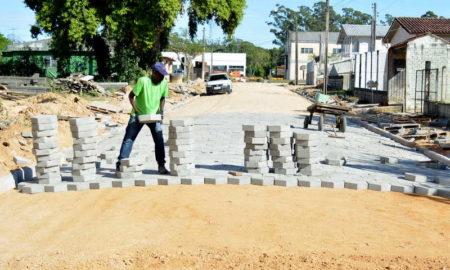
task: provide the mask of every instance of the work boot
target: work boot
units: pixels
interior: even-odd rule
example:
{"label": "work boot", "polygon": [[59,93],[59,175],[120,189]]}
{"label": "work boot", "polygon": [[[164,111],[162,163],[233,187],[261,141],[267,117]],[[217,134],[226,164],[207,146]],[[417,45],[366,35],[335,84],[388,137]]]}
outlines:
{"label": "work boot", "polygon": [[163,175],[167,175],[171,173],[166,169],[164,165],[160,166],[158,168],[158,174]]}
{"label": "work boot", "polygon": [[119,160],[116,164],[116,173],[120,171],[120,165],[121,165]]}

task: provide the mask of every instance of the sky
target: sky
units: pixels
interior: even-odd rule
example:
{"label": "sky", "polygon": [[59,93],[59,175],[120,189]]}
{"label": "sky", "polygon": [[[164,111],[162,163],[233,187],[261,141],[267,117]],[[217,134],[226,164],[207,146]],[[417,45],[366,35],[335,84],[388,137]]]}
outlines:
{"label": "sky", "polygon": [[[275,9],[275,5],[278,3],[294,9],[302,5],[311,6],[319,0],[247,0],[247,6],[243,20],[239,27],[236,29],[235,36],[237,38],[249,41],[258,46],[268,48],[275,47],[272,43],[274,36],[270,31],[270,27],[265,23],[270,19],[269,15],[271,10]],[[375,1],[359,0],[330,0],[330,3],[336,11],[340,11],[343,7],[349,7],[367,13],[372,14],[372,2],[376,2],[378,6],[379,19],[384,19],[384,14],[388,13],[394,16],[399,16],[418,17],[430,10],[441,16],[450,18],[450,0],[379,0]],[[25,41],[31,40],[31,36],[29,31],[30,27],[35,21],[34,13],[20,0],[0,0],[0,33],[16,40]],[[215,40],[223,38],[220,27],[216,25],[206,25],[206,37]],[[181,16],[176,22],[175,30],[187,29],[187,18]],[[201,36],[201,26],[199,33]]]}

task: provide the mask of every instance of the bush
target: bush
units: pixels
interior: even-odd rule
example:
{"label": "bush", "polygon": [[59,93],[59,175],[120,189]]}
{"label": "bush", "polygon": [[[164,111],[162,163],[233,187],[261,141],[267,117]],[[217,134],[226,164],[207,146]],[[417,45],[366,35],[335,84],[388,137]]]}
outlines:
{"label": "bush", "polygon": [[9,76],[31,76],[36,73],[38,73],[41,75],[45,75],[45,70],[41,68],[42,64],[42,58],[34,56],[29,53],[25,53],[25,54],[19,57],[8,60],[3,59],[0,63],[0,75]]}

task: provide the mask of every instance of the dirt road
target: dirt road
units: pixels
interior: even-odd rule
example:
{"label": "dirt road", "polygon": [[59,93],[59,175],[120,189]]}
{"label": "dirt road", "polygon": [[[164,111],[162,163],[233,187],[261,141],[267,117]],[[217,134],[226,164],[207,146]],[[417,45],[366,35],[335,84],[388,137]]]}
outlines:
{"label": "dirt road", "polygon": [[[162,186],[62,193],[27,195],[12,191],[0,195],[0,269],[22,269],[28,267],[32,269],[285,269],[442,269],[450,266],[450,200],[436,197],[425,197],[389,192],[245,186],[206,186]],[[169,114],[168,118],[227,112],[254,112],[296,114],[296,110],[303,110],[308,102],[280,87],[264,84],[239,84],[232,95],[202,97]],[[252,103],[252,96],[258,101]]]}

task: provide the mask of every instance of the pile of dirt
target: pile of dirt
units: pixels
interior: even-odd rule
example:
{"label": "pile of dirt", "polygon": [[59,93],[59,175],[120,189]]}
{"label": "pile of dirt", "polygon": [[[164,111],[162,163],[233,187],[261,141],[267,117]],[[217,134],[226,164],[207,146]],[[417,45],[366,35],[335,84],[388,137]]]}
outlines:
{"label": "pile of dirt", "polygon": [[[35,158],[32,152],[32,139],[21,137],[21,132],[31,132],[31,117],[35,115],[46,114],[52,114],[64,117],[94,116],[94,114],[87,108],[88,102],[79,96],[71,94],[67,94],[63,95],[54,93],[44,93],[19,101],[4,101],[3,104],[4,109],[0,115],[2,119],[8,118],[13,120],[14,124],[0,131],[0,177],[7,175],[12,170],[20,168],[13,161],[13,156],[21,156],[35,162]],[[58,132],[59,145],[60,149],[71,146],[73,142],[68,121],[59,121]]]}

